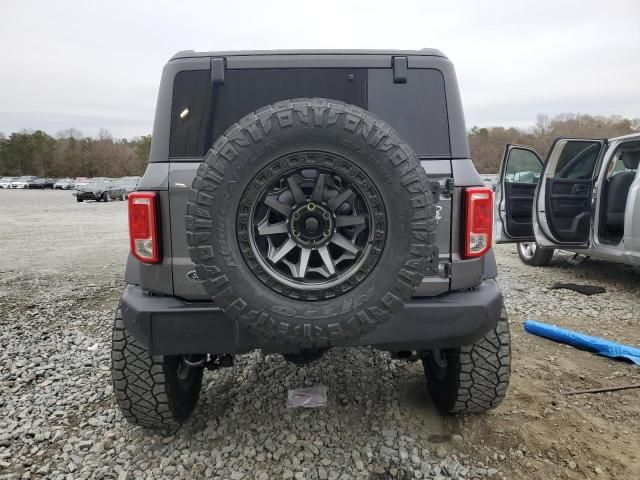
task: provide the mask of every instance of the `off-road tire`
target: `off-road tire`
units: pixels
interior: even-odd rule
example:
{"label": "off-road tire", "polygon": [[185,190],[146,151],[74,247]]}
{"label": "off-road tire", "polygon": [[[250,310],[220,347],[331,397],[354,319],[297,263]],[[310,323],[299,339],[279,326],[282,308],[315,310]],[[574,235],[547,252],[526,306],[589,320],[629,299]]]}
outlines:
{"label": "off-road tire", "polygon": [[125,328],[119,310],[115,318],[112,340],[112,363],[111,370],[115,396],[123,415],[130,423],[148,428],[169,431],[177,429],[192,413],[198,400],[201,387],[203,372],[203,368],[189,368],[187,376],[182,381],[177,375],[180,358],[176,356],[151,356],[147,348],[138,342]]}
{"label": "off-road tire", "polygon": [[[361,108],[338,101],[316,98],[287,100],[260,109],[244,117],[216,140],[199,168],[191,189],[186,218],[187,240],[197,276],[215,303],[222,307],[228,316],[264,338],[292,343],[304,348],[328,346],[347,339],[360,337],[386,321],[408,301],[424,276],[433,257],[436,225],[434,203],[426,174],[413,150],[388,124]],[[357,170],[379,197],[384,207],[386,228],[375,265],[344,289],[340,285],[315,292],[315,299],[305,290],[273,285],[251,258],[251,253],[237,225],[238,217],[253,207],[242,202],[253,189],[259,188],[263,177],[258,172],[269,172],[263,176],[276,175],[270,170],[289,171],[295,158],[304,157],[305,152],[325,152],[339,159],[334,165],[343,173]]]}
{"label": "off-road tire", "polygon": [[[480,413],[496,407],[505,398],[510,376],[511,354],[510,334],[506,311],[503,306],[501,317],[496,326],[477,342],[471,345],[453,349],[426,352],[422,360],[429,392],[437,408],[444,413],[452,414],[463,413]],[[445,369],[435,361],[434,355],[440,355],[446,362]]]}
{"label": "off-road tire", "polygon": [[554,255],[555,250],[552,248],[546,248],[540,247],[536,242],[531,242],[529,243],[535,244],[535,252],[531,255],[525,255],[522,250],[523,246],[528,242],[519,242],[517,245],[517,251],[521,261],[527,265],[532,266],[548,266],[551,262]]}

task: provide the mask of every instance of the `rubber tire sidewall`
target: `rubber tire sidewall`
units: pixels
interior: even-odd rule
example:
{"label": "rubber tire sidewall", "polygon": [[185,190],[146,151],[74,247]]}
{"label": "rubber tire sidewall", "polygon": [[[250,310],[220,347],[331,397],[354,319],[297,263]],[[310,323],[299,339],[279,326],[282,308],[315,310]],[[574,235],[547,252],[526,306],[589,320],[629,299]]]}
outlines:
{"label": "rubber tire sidewall", "polygon": [[523,242],[526,243],[536,243],[536,251],[531,258],[527,258],[522,255],[520,248],[520,241],[516,246],[517,253],[521,261],[525,264],[531,266],[545,266],[549,265],[554,255],[555,249],[551,248],[544,248],[540,246],[537,242]]}
{"label": "rubber tire sidewall", "polygon": [[[213,301],[222,306],[227,314],[261,335],[270,339],[294,342],[302,347],[318,347],[364,335],[385,321],[407,301],[423,277],[426,259],[432,252],[435,235],[435,211],[428,193],[426,176],[414,153],[388,125],[358,107],[346,106],[341,102],[328,101],[346,116],[349,112],[375,122],[378,127],[387,129],[390,138],[401,147],[407,162],[414,162],[411,171],[417,178],[409,187],[420,189],[409,195],[391,161],[381,154],[371,155],[374,149],[343,129],[313,128],[308,127],[273,129],[271,134],[265,134],[267,151],[260,142],[248,147],[230,162],[224,159],[224,148],[234,148],[232,138],[240,138],[239,142],[247,142],[242,131],[256,126],[255,114],[247,116],[223,135],[208,154],[194,181],[187,217],[188,241],[198,277],[204,280],[205,289],[212,294]],[[289,154],[306,150],[328,152],[345,158],[362,169],[376,186],[385,206],[387,221],[387,234],[383,252],[375,267],[360,284],[348,292],[329,300],[309,302],[296,301],[272,290],[261,282],[247,266],[236,237],[236,216],[241,197],[257,173],[272,162]],[[210,204],[203,216],[210,218],[210,235],[194,228],[197,222],[206,220],[198,212],[203,199]],[[280,102],[267,110],[269,120],[277,121],[278,111],[292,110],[289,102]],[[423,230],[424,236],[417,241],[411,227],[413,219]],[[213,189],[209,179],[214,175],[222,175],[220,187]],[[313,101],[304,99],[303,104],[308,107]],[[415,205],[421,202],[419,213]],[[364,162],[359,155],[368,157]]]}

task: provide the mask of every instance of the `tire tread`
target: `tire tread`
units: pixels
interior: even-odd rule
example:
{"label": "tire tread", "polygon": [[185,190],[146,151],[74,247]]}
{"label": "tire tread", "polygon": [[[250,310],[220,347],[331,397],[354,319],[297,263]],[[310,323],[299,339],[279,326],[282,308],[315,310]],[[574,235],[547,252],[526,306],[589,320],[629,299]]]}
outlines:
{"label": "tire tread", "polygon": [[428,355],[422,359],[429,390],[434,401],[439,409],[449,414],[470,413],[480,413],[494,408],[502,402],[506,394],[510,376],[511,354],[511,342],[506,312],[503,307],[503,312],[496,326],[477,342],[471,345],[447,351],[448,368],[444,379],[438,379]]}
{"label": "tire tread", "polygon": [[[196,272],[213,301],[248,328],[266,338],[283,340],[303,346],[331,345],[332,340],[359,337],[373,330],[409,301],[414,290],[418,287],[431,263],[435,250],[436,215],[433,197],[429,193],[429,180],[416,155],[408,144],[402,140],[393,128],[366,110],[340,101],[317,98],[280,101],[250,113],[233,125],[217,139],[199,167],[191,189],[187,206],[186,225],[190,257],[196,265]],[[214,247],[215,226],[213,216],[218,205],[212,206],[215,193],[230,188],[225,183],[225,171],[234,171],[233,161],[246,148],[258,149],[269,147],[269,135],[297,127],[311,129],[325,129],[329,132],[341,128],[365,144],[365,148],[382,156],[389,162],[412,205],[412,211],[407,212],[411,245],[401,269],[394,274],[394,286],[387,291],[376,292],[376,300],[356,307],[347,313],[341,312],[332,325],[326,324],[321,326],[291,317],[283,317],[272,312],[254,308],[250,298],[246,297],[239,285],[232,285],[225,273],[226,268],[235,268],[236,258],[226,257]]]}
{"label": "tire tread", "polygon": [[193,410],[199,394],[202,371],[195,373],[194,386],[185,392],[172,385],[172,364],[167,357],[150,355],[147,348],[142,345],[125,328],[121,317],[118,311],[115,318],[112,336],[112,363],[111,367],[113,387],[117,403],[125,419],[133,424],[148,428],[171,431],[177,429]]}

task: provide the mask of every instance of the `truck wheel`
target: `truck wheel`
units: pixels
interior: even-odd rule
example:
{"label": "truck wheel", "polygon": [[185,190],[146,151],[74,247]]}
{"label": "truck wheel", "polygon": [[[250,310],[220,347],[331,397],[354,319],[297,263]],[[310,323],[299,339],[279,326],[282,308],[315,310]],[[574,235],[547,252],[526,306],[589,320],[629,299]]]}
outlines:
{"label": "truck wheel", "polygon": [[187,367],[179,356],[168,356],[150,355],[147,348],[141,344],[125,329],[119,310],[116,314],[112,339],[112,377],[115,396],[123,415],[130,423],[148,428],[164,430],[175,430],[192,414],[199,396],[203,374],[203,367]]}
{"label": "truck wheel", "polygon": [[363,109],[337,101],[317,98],[288,100],[264,107],[244,117],[219,137],[205,157],[192,184],[186,215],[187,240],[198,277],[211,297],[232,318],[264,338],[286,341],[302,348],[322,347],[366,334],[382,324],[407,302],[422,280],[433,257],[436,224],[434,202],[426,175],[413,151],[389,125]]}
{"label": "truck wheel", "polygon": [[522,262],[531,266],[546,266],[550,264],[554,254],[554,249],[550,248],[542,248],[535,242],[519,242],[517,245],[518,254]]}
{"label": "truck wheel", "polygon": [[440,411],[451,414],[462,413],[479,413],[496,407],[504,399],[509,381],[511,360],[510,335],[506,311],[503,306],[501,317],[495,328],[489,331],[482,339],[471,345],[458,348],[442,350],[433,350],[425,353],[422,360],[429,392],[435,404]]}
{"label": "truck wheel", "polygon": [[76,197],[76,201],[80,203],[83,202],[83,199]]}

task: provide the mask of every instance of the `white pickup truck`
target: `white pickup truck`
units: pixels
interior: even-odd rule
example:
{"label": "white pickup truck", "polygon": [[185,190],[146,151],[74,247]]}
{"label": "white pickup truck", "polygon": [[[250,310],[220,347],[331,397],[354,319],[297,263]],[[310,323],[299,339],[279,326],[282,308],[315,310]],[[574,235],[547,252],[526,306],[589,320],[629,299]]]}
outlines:
{"label": "white pickup truck", "polygon": [[507,145],[501,166],[496,192],[495,213],[495,238],[498,243],[517,243],[519,256],[524,263],[535,266],[547,265],[551,261],[555,249],[569,250],[578,254],[626,264],[640,265],[640,176],[638,172],[640,161],[640,133],[609,139],[559,138],[552,145],[545,161],[529,146]]}

